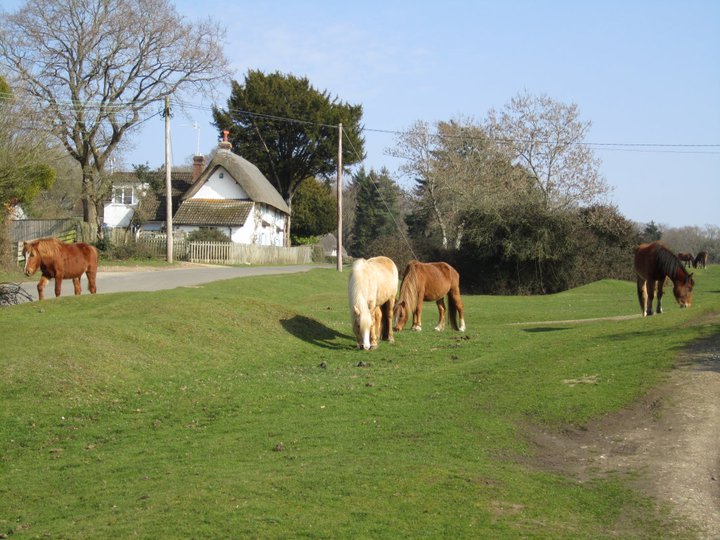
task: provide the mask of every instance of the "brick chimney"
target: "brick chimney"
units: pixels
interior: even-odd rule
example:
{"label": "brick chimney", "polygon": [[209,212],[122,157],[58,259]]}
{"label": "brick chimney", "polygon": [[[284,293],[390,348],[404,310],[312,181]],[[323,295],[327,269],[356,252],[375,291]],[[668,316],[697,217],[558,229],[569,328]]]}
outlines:
{"label": "brick chimney", "polygon": [[193,158],[193,165],[192,182],[195,182],[199,177],[205,168],[206,164],[205,163],[205,157],[202,155],[195,155]]}

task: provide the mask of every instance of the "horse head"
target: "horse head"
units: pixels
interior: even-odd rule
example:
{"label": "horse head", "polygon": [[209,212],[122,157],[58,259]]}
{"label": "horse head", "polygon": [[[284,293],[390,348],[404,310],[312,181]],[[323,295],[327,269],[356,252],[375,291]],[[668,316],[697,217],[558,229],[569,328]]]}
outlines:
{"label": "horse head", "polygon": [[41,257],[36,246],[32,243],[27,242],[23,242],[23,256],[25,260],[24,271],[25,275],[30,276],[36,272],[40,266],[41,262]]}
{"label": "horse head", "polygon": [[362,349],[367,350],[371,349],[371,328],[373,324],[373,314],[368,310],[362,310],[357,307],[359,306],[354,306],[353,313],[353,328],[356,339],[358,349]]}
{"label": "horse head", "polygon": [[395,304],[393,312],[393,317],[395,321],[394,330],[396,332],[400,332],[405,326],[407,322],[408,318],[408,310],[406,301],[402,300]]}
{"label": "horse head", "polygon": [[681,308],[691,307],[692,301],[692,290],[694,286],[693,274],[689,273],[684,279],[678,279],[673,282],[673,293]]}

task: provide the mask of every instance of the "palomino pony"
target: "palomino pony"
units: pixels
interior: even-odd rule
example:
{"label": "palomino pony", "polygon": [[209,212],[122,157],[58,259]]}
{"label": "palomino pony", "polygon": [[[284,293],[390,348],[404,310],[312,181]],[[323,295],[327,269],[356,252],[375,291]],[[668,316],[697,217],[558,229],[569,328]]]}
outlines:
{"label": "palomino pony", "polygon": [[662,313],[661,301],[663,293],[663,286],[667,276],[673,283],[673,293],[681,308],[690,307],[692,302],[692,291],[694,284],[692,274],[688,272],[678,258],[669,249],[659,242],[655,242],[647,244],[641,244],[635,248],[634,264],[637,275],[637,293],[643,316],[653,314],[652,305],[653,297],[657,288],[657,306],[656,313]]}
{"label": "palomino pony", "polygon": [[[448,295],[449,319],[454,330],[465,331],[465,323],[463,313],[463,307],[459,290],[459,274],[452,266],[443,262],[423,263],[413,260],[407,264],[401,286],[399,298],[394,310],[395,324],[395,331],[399,332],[403,329],[411,312],[413,320],[411,329],[415,331],[422,331],[421,317],[423,301],[436,301],[439,313],[439,321],[434,330],[441,331],[445,326],[445,310],[444,296]],[[460,323],[458,325],[458,314]]]}
{"label": "palomino pony", "polygon": [[398,269],[392,260],[386,257],[379,256],[368,259],[359,259],[354,262],[349,281],[348,292],[349,302],[354,332],[358,348],[367,350],[377,348],[379,338],[393,343],[392,318],[393,310],[398,284]]}
{"label": "palomino pony", "polygon": [[700,251],[695,258],[693,262],[693,268],[701,268],[705,269],[707,264],[708,256],[707,251]]}
{"label": "palomino pony", "polygon": [[55,238],[45,238],[23,243],[23,255],[25,259],[24,271],[27,276],[31,276],[40,268],[42,275],[37,286],[39,301],[44,299],[44,287],[50,279],[55,279],[55,297],[61,296],[62,279],[69,278],[73,281],[75,295],[79,295],[81,291],[80,278],[84,272],[87,276],[89,291],[96,294],[96,275],[98,263],[98,254],[95,247],[85,243],[67,244]]}

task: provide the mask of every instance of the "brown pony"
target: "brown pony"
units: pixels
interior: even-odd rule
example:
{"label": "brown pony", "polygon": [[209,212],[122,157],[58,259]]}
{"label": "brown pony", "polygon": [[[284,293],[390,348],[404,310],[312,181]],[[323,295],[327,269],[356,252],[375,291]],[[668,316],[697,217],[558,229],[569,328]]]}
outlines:
{"label": "brown pony", "polygon": [[369,259],[357,259],[353,264],[348,286],[348,295],[353,329],[356,339],[357,347],[366,350],[377,348],[380,338],[394,343],[392,324],[393,309],[398,285],[398,272],[395,263],[387,257],[380,256]]}
{"label": "brown pony", "polygon": [[[413,319],[411,330],[422,331],[421,317],[423,301],[436,301],[439,313],[439,321],[434,330],[441,331],[445,328],[445,310],[444,296],[448,295],[449,319],[454,330],[465,331],[465,323],[463,313],[463,307],[459,290],[459,274],[452,266],[443,262],[423,263],[413,260],[407,264],[400,290],[399,299],[395,306],[394,315],[396,321],[394,330],[398,332],[403,329],[411,312]],[[457,322],[458,314],[460,323]]]}
{"label": "brown pony", "polygon": [[657,288],[657,314],[662,313],[661,300],[663,293],[663,287],[666,277],[673,281],[673,293],[681,308],[690,307],[692,302],[692,291],[694,284],[692,274],[688,273],[678,258],[669,249],[659,242],[655,242],[647,244],[642,244],[635,248],[634,264],[637,275],[637,293],[641,309],[644,316],[653,314],[652,307],[653,297]]}
{"label": "brown pony", "polygon": [[694,258],[692,254],[692,253],[685,252],[681,252],[677,254],[677,258],[685,265],[687,266],[693,263],[694,262]]}
{"label": "brown pony", "polygon": [[693,262],[693,268],[701,268],[705,269],[707,264],[708,256],[707,251],[700,251],[695,258]]}
{"label": "brown pony", "polygon": [[44,287],[50,279],[55,279],[55,297],[61,296],[62,279],[69,278],[73,281],[75,295],[79,295],[81,291],[80,278],[84,272],[87,276],[89,291],[96,294],[96,276],[98,261],[98,254],[96,248],[86,243],[67,244],[55,238],[45,238],[23,243],[23,255],[25,259],[24,271],[27,276],[31,276],[40,268],[42,275],[37,286],[39,301],[44,299]]}

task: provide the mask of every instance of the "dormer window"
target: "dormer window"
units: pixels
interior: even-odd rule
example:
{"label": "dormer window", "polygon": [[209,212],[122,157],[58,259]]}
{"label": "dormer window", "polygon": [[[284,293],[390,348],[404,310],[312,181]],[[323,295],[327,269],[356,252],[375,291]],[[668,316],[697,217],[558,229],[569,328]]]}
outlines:
{"label": "dormer window", "polygon": [[134,191],[133,187],[129,186],[119,186],[113,188],[113,203],[117,204],[121,204],[130,205],[134,204]]}

